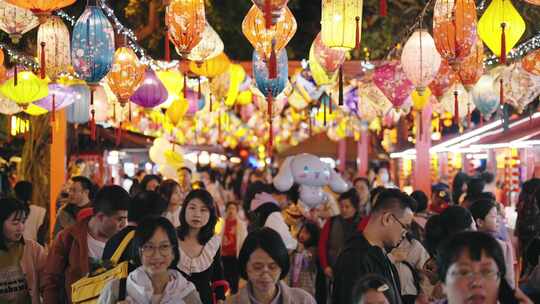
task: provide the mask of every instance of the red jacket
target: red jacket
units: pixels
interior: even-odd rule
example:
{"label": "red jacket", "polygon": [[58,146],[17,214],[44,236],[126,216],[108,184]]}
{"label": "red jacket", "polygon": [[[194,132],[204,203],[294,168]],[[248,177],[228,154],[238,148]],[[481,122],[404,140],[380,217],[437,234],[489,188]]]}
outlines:
{"label": "red jacket", "polygon": [[87,242],[89,218],[79,222],[61,231],[58,235],[50,249],[44,275],[43,304],[59,304],[66,294],[69,303],[71,303],[71,285],[89,273],[89,267],[88,246]]}

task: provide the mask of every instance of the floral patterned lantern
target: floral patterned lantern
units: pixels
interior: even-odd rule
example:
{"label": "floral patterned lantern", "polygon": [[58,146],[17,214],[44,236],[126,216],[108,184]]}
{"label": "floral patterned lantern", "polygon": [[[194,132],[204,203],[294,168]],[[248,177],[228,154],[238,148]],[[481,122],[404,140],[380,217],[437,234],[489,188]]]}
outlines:
{"label": "floral patterned lantern", "polygon": [[314,46],[312,45],[310,52],[308,61],[309,63],[309,68],[311,72],[313,79],[318,86],[328,85],[333,84],[337,82],[338,73],[334,72],[333,73],[329,73],[322,67],[317,58],[315,54]]}
{"label": "floral patterned lantern", "polygon": [[539,76],[540,76],[540,50],[535,50],[528,54],[522,59],[521,64],[524,70],[534,75]]}
{"label": "floral patterned lantern", "polygon": [[39,21],[37,17],[29,10],[16,6],[5,1],[1,0],[0,3],[0,29],[5,32],[9,35],[13,43],[17,44],[22,36],[24,34],[39,25]]}
{"label": "floral patterned lantern", "polygon": [[362,18],[363,0],[322,0],[321,36],[323,43],[330,48],[335,48],[349,50],[359,46],[360,42]]}
{"label": "floral patterned lantern", "polygon": [[434,80],[433,80],[429,86],[433,96],[439,97],[442,96],[446,89],[450,87],[459,80],[459,77],[445,60],[442,60],[438,73]]}
{"label": "floral patterned lantern", "polygon": [[386,113],[392,109],[392,104],[381,90],[373,83],[368,83],[364,84],[361,84],[358,91],[359,95],[358,106],[358,116],[364,121],[370,122],[376,120],[378,116],[382,116]]}
{"label": "floral patterned lantern", "polygon": [[500,101],[500,97],[498,91],[495,86],[495,78],[488,74],[482,76],[476,84],[471,91],[471,95],[474,103],[476,107],[487,120],[492,114],[496,112],[499,106]]}
{"label": "floral patterned lantern", "polygon": [[287,4],[288,0],[252,0],[253,3],[264,13],[265,17],[265,22],[267,27],[270,28],[270,26],[274,25],[282,14],[284,9]]}
{"label": "floral patterned lantern", "polygon": [[206,22],[204,0],[173,0],[169,5],[166,14],[166,21],[170,35],[170,37],[180,56],[186,57],[195,46],[202,40]]}
{"label": "floral patterned lantern", "polygon": [[0,93],[9,99],[21,106],[24,107],[35,101],[46,97],[49,93],[47,80],[41,79],[31,72],[27,71],[19,72],[16,86],[15,83],[15,78],[10,78],[0,86]]}
{"label": "floral patterned lantern", "polygon": [[462,84],[456,83],[440,98],[441,106],[441,111],[444,112],[453,113],[454,117],[454,123],[458,124],[462,119],[467,117],[474,109],[474,104],[471,96],[469,92],[464,88]]}
{"label": "floral patterned lantern", "polygon": [[510,0],[493,0],[482,16],[478,24],[478,33],[480,37],[495,55],[500,56],[501,63],[506,63],[506,55],[515,45],[524,33],[526,28],[525,22]]}
{"label": "floral patterned lantern", "polygon": [[275,98],[284,90],[286,85],[288,81],[288,63],[287,54],[285,50],[281,50],[278,55],[278,77],[274,79],[269,79],[269,70],[268,66],[263,57],[256,51],[254,51],[253,56],[253,73],[257,87],[264,96],[270,95]]}
{"label": "floral patterned lantern", "polygon": [[141,83],[143,79],[145,71],[145,67],[140,63],[138,58],[131,48],[126,47],[122,47],[117,49],[114,55],[112,67],[107,77],[109,86],[112,91],[117,97],[120,103],[124,105],[128,102],[130,98]]}
{"label": "floral patterned lantern", "polygon": [[223,42],[215,30],[211,26],[207,21],[205,29],[203,33],[203,37],[201,41],[191,50],[187,57],[190,60],[195,62],[200,65],[205,61],[213,58],[217,56],[223,52],[224,48]]}
{"label": "floral patterned lantern", "polygon": [[458,63],[466,57],[472,50],[477,39],[476,29],[477,23],[476,5],[474,0],[437,0],[435,3],[433,21],[433,33],[436,47],[442,57],[452,66]]}
{"label": "floral patterned lantern", "polygon": [[35,14],[38,16],[47,16],[51,14],[51,12],[65,7],[70,5],[76,2],[76,0],[5,0],[8,2],[19,7],[31,10]]}
{"label": "floral patterned lantern", "polygon": [[[503,87],[505,95],[505,103],[507,103],[516,109],[520,113],[525,109],[527,105],[536,99],[540,94],[540,76],[532,74],[525,70],[521,64],[517,63],[516,64],[509,66],[502,71],[499,77],[503,79]],[[500,81],[498,78],[496,81]]]}
{"label": "floral patterned lantern", "polygon": [[[59,74],[66,71],[71,64],[70,43],[70,34],[68,29],[59,16],[49,16],[43,24],[39,28],[37,42],[38,58],[43,58],[46,69],[43,70],[52,81],[56,80]],[[42,54],[43,49],[45,52]]]}
{"label": "floral patterned lantern", "polygon": [[320,32],[315,39],[313,43],[313,48],[314,54],[317,60],[327,73],[333,73],[337,71],[341,66],[344,62],[346,58],[346,51],[338,49],[333,49],[326,46],[322,41]]}
{"label": "floral patterned lantern", "polygon": [[434,40],[428,32],[424,30],[416,30],[411,36],[403,48],[401,59],[401,65],[405,73],[415,86],[419,95],[422,95],[426,88],[434,79],[439,69],[441,62],[441,57],[437,51]]}
{"label": "floral patterned lantern", "polygon": [[73,104],[66,108],[67,120],[68,122],[76,124],[82,124],[87,123],[90,119],[90,114],[89,110],[90,102],[90,90],[88,86],[80,84],[81,85],[76,85],[70,87],[74,92],[74,98],[75,100]]}
{"label": "floral patterned lantern", "polygon": [[480,78],[483,74],[484,70],[483,59],[484,61],[484,47],[482,41],[478,39],[474,48],[469,55],[465,57],[458,67],[458,74],[461,81],[464,86],[469,87],[473,86]]}
{"label": "floral patterned lantern", "polygon": [[395,108],[400,108],[411,94],[414,89],[414,85],[407,77],[398,61],[389,61],[376,68],[374,73],[373,80],[375,84],[391,102]]}
{"label": "floral patterned lantern", "polygon": [[168,96],[167,90],[163,84],[159,79],[156,74],[152,69],[148,68],[147,67],[144,77],[143,81],[139,87],[129,99],[139,106],[146,108],[151,108],[155,107],[159,105],[167,100]]}

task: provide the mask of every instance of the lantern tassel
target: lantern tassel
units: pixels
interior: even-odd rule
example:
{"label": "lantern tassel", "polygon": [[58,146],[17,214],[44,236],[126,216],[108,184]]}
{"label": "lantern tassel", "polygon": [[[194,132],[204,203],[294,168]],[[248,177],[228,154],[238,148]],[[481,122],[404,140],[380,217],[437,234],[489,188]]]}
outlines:
{"label": "lantern tassel", "polygon": [[40,44],[41,48],[41,64],[40,73],[41,79],[45,79],[46,74],[46,70],[45,53],[45,42],[41,42]]}
{"label": "lantern tassel", "polygon": [[90,136],[92,141],[95,141],[96,139],[96,129],[95,118],[94,99],[94,88],[91,88],[90,100],[91,112],[90,131]]}
{"label": "lantern tassel", "polygon": [[119,125],[116,131],[115,145],[118,146],[119,146],[121,142],[122,132],[122,121],[120,121]]}
{"label": "lantern tassel", "polygon": [[380,16],[385,17],[386,17],[388,12],[387,13],[388,7],[387,0],[380,0]]}
{"label": "lantern tassel", "polygon": [[356,16],[355,18],[356,22],[356,43],[355,47],[356,49],[360,49],[361,45],[361,26],[360,21],[361,17],[360,16]]}
{"label": "lantern tassel", "polygon": [[323,102],[323,124],[326,128],[327,122],[327,109],[326,111],[327,107],[326,102]]}
{"label": "lantern tassel", "polygon": [[14,86],[17,86],[18,84],[18,68],[16,63],[15,62],[14,69]]}
{"label": "lantern tassel", "polygon": [[332,114],[333,110],[332,94],[331,92],[329,95],[329,114]]}
{"label": "lantern tassel", "polygon": [[55,116],[56,106],[55,102],[56,102],[55,98],[55,94],[52,94],[52,121],[54,124],[55,120]]}
{"label": "lantern tassel", "polygon": [[209,97],[210,102],[209,107],[209,111],[212,112],[213,110],[213,101],[212,94],[210,94]]}
{"label": "lantern tassel", "polygon": [[459,119],[460,121],[459,114],[459,104],[458,95],[458,91],[454,91],[454,123],[459,126]]}
{"label": "lantern tassel", "polygon": [[343,100],[344,96],[343,91],[343,65],[341,65],[339,69],[339,97],[338,102],[339,106],[343,106]]}
{"label": "lantern tassel", "polygon": [[272,11],[271,0],[265,0],[264,7],[264,13],[265,23],[266,29],[270,29],[272,25]]}
{"label": "lantern tassel", "polygon": [[501,64],[506,64],[506,32],[505,34],[506,23],[504,22],[502,23],[501,24],[501,49],[500,60]]}
{"label": "lantern tassel", "polygon": [[166,28],[165,39],[165,61],[170,62],[171,58],[170,53],[170,34],[168,28]]}
{"label": "lantern tassel", "polygon": [[200,76],[197,77],[198,81],[198,99],[200,100],[202,96],[201,85],[201,81]]}
{"label": "lantern tassel", "polygon": [[419,123],[419,140],[422,140],[423,136],[423,122],[422,111],[418,111]]}
{"label": "lantern tassel", "polygon": [[186,99],[187,93],[187,80],[188,76],[186,72],[184,75],[184,79],[182,80],[184,80],[183,91],[184,99]]}
{"label": "lantern tassel", "polygon": [[272,48],[269,61],[269,77],[270,79],[274,79],[277,78],[277,61],[275,49],[275,43],[273,40],[272,44]]}
{"label": "lantern tassel", "polygon": [[268,116],[269,128],[268,133],[269,131],[268,149],[269,153],[271,153],[273,146],[273,130],[272,111],[272,95],[270,91],[269,91],[267,96]]}
{"label": "lantern tassel", "polygon": [[128,101],[128,119],[130,123],[132,120],[132,114],[131,103],[132,102]]}

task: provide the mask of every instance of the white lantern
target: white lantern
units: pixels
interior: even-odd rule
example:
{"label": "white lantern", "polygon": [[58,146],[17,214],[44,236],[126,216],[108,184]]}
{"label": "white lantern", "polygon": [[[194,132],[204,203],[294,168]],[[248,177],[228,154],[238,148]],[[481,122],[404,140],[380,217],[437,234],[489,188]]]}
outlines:
{"label": "white lantern", "polygon": [[203,37],[201,41],[192,49],[188,55],[188,59],[200,63],[218,56],[224,49],[224,44],[220,37],[217,33],[211,26],[207,21],[205,29],[203,33]]}
{"label": "white lantern", "polygon": [[45,52],[45,66],[46,73],[53,81],[57,78],[59,74],[66,71],[71,64],[70,41],[70,34],[68,29],[59,16],[50,16],[39,28],[37,42],[38,58],[42,57],[42,47]]}
{"label": "white lantern", "polygon": [[404,71],[407,76],[415,86],[420,95],[436,76],[441,64],[441,57],[436,48],[434,40],[428,32],[424,30],[416,30],[405,44],[403,48],[401,59],[401,63]]}
{"label": "white lantern", "polygon": [[9,34],[10,37],[13,43],[17,44],[22,36],[24,34],[39,25],[39,21],[37,17],[29,10],[13,5],[4,1],[0,0],[0,29]]}

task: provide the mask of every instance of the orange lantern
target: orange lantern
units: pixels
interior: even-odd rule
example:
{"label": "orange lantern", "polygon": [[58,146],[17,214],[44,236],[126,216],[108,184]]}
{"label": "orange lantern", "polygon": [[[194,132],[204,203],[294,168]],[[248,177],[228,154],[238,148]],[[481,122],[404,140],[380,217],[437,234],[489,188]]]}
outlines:
{"label": "orange lantern", "polygon": [[138,58],[131,48],[125,47],[121,47],[116,50],[113,59],[112,67],[107,77],[109,86],[110,88],[117,97],[119,101],[122,105],[126,104],[140,84],[143,79],[145,71],[145,67],[140,63]]}
{"label": "orange lantern", "polygon": [[206,24],[204,0],[174,0],[169,4],[166,14],[166,21],[172,42],[173,42],[179,55],[185,57],[202,39]]}
{"label": "orange lantern", "polygon": [[535,75],[540,76],[540,50],[535,50],[524,57],[521,63],[523,68],[528,72]]}
{"label": "orange lantern", "polygon": [[52,11],[60,9],[70,5],[76,2],[76,0],[5,0],[14,5],[31,10],[33,12],[38,16],[49,15]]}
{"label": "orange lantern", "polygon": [[460,78],[463,85],[467,87],[475,85],[482,75],[484,71],[483,63],[484,57],[484,46],[481,39],[477,39],[475,47],[468,56],[463,59],[458,68],[458,74]]}
{"label": "orange lantern", "polygon": [[441,63],[439,70],[436,77],[429,86],[433,96],[439,97],[443,95],[446,89],[450,87],[459,81],[458,75],[456,74],[444,59]]}
{"label": "orange lantern", "polygon": [[464,59],[471,51],[474,47],[475,42],[478,38],[476,33],[477,21],[476,6],[474,0],[437,0],[434,7],[433,28],[433,33],[435,42],[437,49],[443,58],[452,66]]}
{"label": "orange lantern", "polygon": [[265,23],[267,28],[275,24],[277,20],[281,16],[283,12],[283,8],[287,5],[288,0],[251,0],[260,10],[264,12],[265,18]]}

